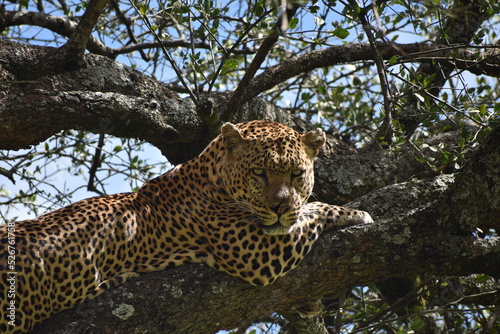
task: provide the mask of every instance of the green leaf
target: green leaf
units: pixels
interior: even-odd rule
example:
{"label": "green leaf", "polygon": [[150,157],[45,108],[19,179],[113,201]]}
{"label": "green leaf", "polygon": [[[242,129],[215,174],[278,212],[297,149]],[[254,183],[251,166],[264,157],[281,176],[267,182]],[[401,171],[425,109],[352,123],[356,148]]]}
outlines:
{"label": "green leaf", "polygon": [[425,77],[423,82],[424,86],[429,86],[434,80],[436,76],[436,73],[433,73],[432,75]]}
{"label": "green leaf", "polygon": [[224,64],[222,70],[222,74],[226,73],[230,70],[232,69],[236,69],[238,67],[239,63],[239,61],[231,58],[232,59],[227,59]]}
{"label": "green leaf", "polygon": [[483,274],[480,274],[475,277],[476,282],[481,283],[485,283],[483,282],[489,281],[487,280],[491,277],[488,276]]}
{"label": "green leaf", "polygon": [[352,84],[355,86],[358,86],[362,84],[362,83],[361,79],[357,76],[354,76],[352,80]]}
{"label": "green leaf", "polygon": [[486,107],[486,105],[485,104],[481,104],[479,108],[480,114],[485,115],[483,114],[487,114]]}
{"label": "green leaf", "polygon": [[344,39],[349,36],[349,32],[346,29],[338,27],[331,33],[335,36],[341,39]]}
{"label": "green leaf", "polygon": [[417,317],[413,319],[411,325],[411,329],[415,331],[418,331],[425,327],[425,321],[421,318],[417,316]]}
{"label": "green leaf", "polygon": [[462,151],[465,148],[466,140],[464,137],[461,137],[459,140],[459,146]]}
{"label": "green leaf", "polygon": [[397,60],[397,55],[393,55],[389,60],[388,63],[389,61],[389,65],[395,65]]}
{"label": "green leaf", "polygon": [[262,5],[263,4],[257,4],[253,6],[252,11],[256,16],[260,16],[264,13],[264,9]]}
{"label": "green leaf", "polygon": [[312,95],[311,93],[307,92],[303,92],[301,95],[301,99],[305,102],[307,102],[311,99]]}
{"label": "green leaf", "polygon": [[149,9],[147,5],[144,4],[139,7],[139,12],[143,15],[145,15],[147,13],[148,9]]}
{"label": "green leaf", "polygon": [[311,5],[313,6],[309,6],[309,11],[313,14],[317,13],[320,8],[320,7],[316,5]]}

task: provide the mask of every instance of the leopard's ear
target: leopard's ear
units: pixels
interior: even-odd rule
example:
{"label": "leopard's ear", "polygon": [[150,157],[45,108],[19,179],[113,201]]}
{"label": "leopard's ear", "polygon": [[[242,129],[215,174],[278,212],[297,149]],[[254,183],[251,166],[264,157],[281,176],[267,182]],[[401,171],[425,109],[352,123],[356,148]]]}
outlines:
{"label": "leopard's ear", "polygon": [[309,156],[309,157],[314,158],[318,154],[321,147],[325,144],[326,140],[326,136],[324,132],[321,128],[317,128],[317,129],[311,131],[303,135],[302,136],[302,141],[306,146],[306,151]]}
{"label": "leopard's ear", "polygon": [[234,124],[227,122],[221,127],[221,133],[224,139],[225,145],[228,150],[232,152],[244,142],[244,139],[239,131]]}

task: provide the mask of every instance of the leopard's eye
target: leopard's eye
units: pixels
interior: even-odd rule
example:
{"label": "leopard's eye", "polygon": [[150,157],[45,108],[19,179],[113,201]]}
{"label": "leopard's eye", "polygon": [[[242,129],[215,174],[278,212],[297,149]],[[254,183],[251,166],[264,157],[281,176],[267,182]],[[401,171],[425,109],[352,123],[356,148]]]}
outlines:
{"label": "leopard's eye", "polygon": [[264,169],[260,168],[252,168],[251,171],[252,174],[259,177],[264,177],[265,175],[266,174]]}
{"label": "leopard's eye", "polygon": [[292,171],[292,177],[298,177],[304,174],[305,170],[301,169],[295,169],[293,170]]}

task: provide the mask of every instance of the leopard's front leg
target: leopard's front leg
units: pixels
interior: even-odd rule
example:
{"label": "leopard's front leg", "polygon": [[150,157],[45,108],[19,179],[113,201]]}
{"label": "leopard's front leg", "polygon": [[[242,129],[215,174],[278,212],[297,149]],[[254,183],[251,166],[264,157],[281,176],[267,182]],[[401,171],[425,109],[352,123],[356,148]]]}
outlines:
{"label": "leopard's front leg", "polygon": [[340,226],[353,225],[370,223],[374,222],[369,213],[363,211],[351,209],[339,206],[330,205],[328,209],[327,216],[327,225]]}
{"label": "leopard's front leg", "polygon": [[313,212],[323,218],[324,230],[334,226],[342,226],[355,225],[369,223],[373,223],[373,219],[371,217],[367,212],[348,208],[339,206],[331,205],[325,203],[319,202],[314,202],[306,204],[308,212]]}

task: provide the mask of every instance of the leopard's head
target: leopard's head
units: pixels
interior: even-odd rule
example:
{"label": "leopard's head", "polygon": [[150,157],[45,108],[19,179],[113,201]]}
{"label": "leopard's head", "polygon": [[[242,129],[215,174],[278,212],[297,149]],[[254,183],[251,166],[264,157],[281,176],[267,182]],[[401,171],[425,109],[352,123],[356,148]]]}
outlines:
{"label": "leopard's head", "polygon": [[324,132],[320,129],[313,130],[303,135],[289,127],[279,123],[263,121],[254,121],[235,125],[228,123],[223,125],[221,131],[221,137],[224,153],[218,163],[219,177],[225,190],[239,206],[252,212],[257,219],[266,234],[287,234],[296,220],[301,207],[305,204],[311,194],[314,183],[313,161],[326,139]]}

